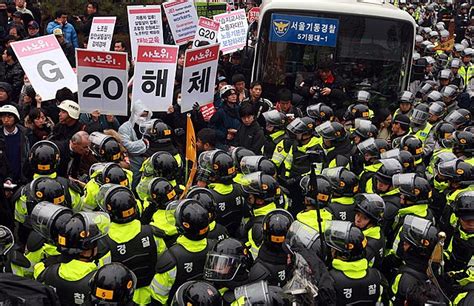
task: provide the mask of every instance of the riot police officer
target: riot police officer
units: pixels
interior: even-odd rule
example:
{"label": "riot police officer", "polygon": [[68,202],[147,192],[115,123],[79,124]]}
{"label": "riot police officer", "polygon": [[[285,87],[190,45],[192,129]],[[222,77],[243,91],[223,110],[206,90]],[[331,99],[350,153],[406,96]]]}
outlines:
{"label": "riot police officer", "polygon": [[323,148],[325,152],[325,157],[323,165],[323,168],[327,168],[339,166],[346,166],[349,162],[349,158],[353,150],[353,145],[350,140],[343,125],[337,122],[330,122],[328,121],[316,127],[316,131],[318,135],[322,137],[323,141]]}
{"label": "riot police officer", "polygon": [[334,219],[346,221],[354,221],[355,214],[354,207],[355,209],[353,196],[359,192],[359,181],[356,175],[352,172],[342,167],[338,167],[334,168],[327,168],[323,170],[322,175],[328,179],[332,187],[333,195],[330,203],[328,206],[333,213]]}
{"label": "riot police officer", "polygon": [[286,211],[281,209],[277,209],[267,214],[263,221],[263,242],[259,250],[258,255],[249,273],[249,282],[253,282],[261,280],[267,280],[270,285],[281,286],[285,285],[291,276],[290,274],[292,267],[288,263],[288,255],[284,247],[285,238],[293,220],[291,214]]}
{"label": "riot police officer", "polygon": [[155,275],[150,286],[151,298],[162,304],[166,304],[169,297],[174,296],[175,292],[185,281],[198,279],[202,277],[206,255],[213,245],[208,242],[207,236],[209,229],[209,212],[204,208],[195,199],[186,199],[179,201],[174,209],[170,209],[169,213],[174,215],[174,220],[180,234],[176,241],[176,243],[163,253],[158,260],[155,271]]}
{"label": "riot police officer", "polygon": [[222,300],[221,296],[215,287],[210,284],[206,282],[200,281],[188,281],[180,286],[177,290],[174,296],[170,305],[174,306],[189,305],[197,305],[218,306],[222,305]]}
{"label": "riot police officer", "polygon": [[120,145],[114,137],[98,132],[94,132],[89,135],[90,149],[92,153],[96,158],[100,162],[114,162],[119,163],[123,158],[123,157]]}
{"label": "riot police officer", "polygon": [[277,110],[272,110],[262,113],[266,123],[265,134],[265,141],[262,150],[263,155],[268,158],[271,158],[276,146],[282,141],[288,138],[288,136],[285,129],[286,125],[286,115],[282,113]]}
{"label": "riot police officer", "polygon": [[331,222],[330,226],[324,232],[326,242],[329,248],[332,259],[329,275],[334,279],[334,284],[336,292],[336,305],[344,305],[361,303],[374,304],[378,301],[382,292],[382,285],[386,282],[379,271],[374,268],[370,268],[366,256],[366,249],[367,241],[361,230],[348,221],[340,221],[336,220]]}
{"label": "riot police officer", "polygon": [[97,199],[102,210],[109,214],[111,221],[110,228],[107,235],[103,240],[103,245],[104,249],[101,253],[107,252],[106,259],[115,262],[120,262],[132,270],[137,277],[136,289],[133,300],[138,304],[146,304],[151,302],[148,289],[154,274],[153,268],[156,264],[157,258],[166,248],[165,242],[160,238],[153,235],[152,227],[148,225],[142,225],[139,220],[139,215],[137,202],[131,190],[123,186],[118,185],[106,184],[101,187]]}

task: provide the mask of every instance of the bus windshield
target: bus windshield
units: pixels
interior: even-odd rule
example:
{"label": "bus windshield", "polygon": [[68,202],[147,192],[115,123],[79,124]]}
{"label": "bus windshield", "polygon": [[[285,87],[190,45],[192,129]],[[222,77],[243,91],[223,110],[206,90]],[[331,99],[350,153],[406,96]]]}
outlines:
{"label": "bus windshield", "polygon": [[334,46],[324,46],[281,41],[272,41],[270,37],[271,33],[272,15],[289,14],[284,12],[272,13],[265,14],[262,21],[259,36],[254,73],[254,79],[263,81],[265,92],[275,93],[280,87],[292,87],[297,86],[317,69],[318,62],[329,59],[333,60],[335,73],[344,80],[348,91],[360,88],[360,84],[370,85],[371,90],[380,93],[382,97],[389,98],[396,97],[400,92],[407,85],[414,37],[414,27],[409,21],[387,19],[367,16],[347,15],[313,12],[309,15],[304,13],[296,13],[292,12],[289,16],[332,18],[338,21],[337,37]]}

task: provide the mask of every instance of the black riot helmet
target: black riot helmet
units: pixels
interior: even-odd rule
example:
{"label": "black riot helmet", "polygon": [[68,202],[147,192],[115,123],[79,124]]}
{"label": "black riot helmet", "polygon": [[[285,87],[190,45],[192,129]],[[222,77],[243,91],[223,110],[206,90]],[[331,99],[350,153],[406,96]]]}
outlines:
{"label": "black riot helmet", "polygon": [[359,181],[357,176],[352,172],[343,167],[336,167],[334,168],[327,168],[323,169],[322,174],[324,176],[328,179],[331,184],[333,191],[334,195],[340,196],[351,197],[355,195],[359,190]]}
{"label": "black riot helmet", "polygon": [[170,181],[176,180],[179,176],[180,170],[178,163],[172,154],[168,152],[164,151],[158,151],[153,154],[150,158],[150,162],[153,169],[152,171],[154,176],[159,177],[163,177]]}
{"label": "black riot helmet", "polygon": [[315,122],[312,118],[308,117],[303,117],[301,118],[295,118],[291,123],[287,125],[287,130],[293,134],[295,135],[302,134],[313,134],[315,126]]}
{"label": "black riot helmet", "polygon": [[152,179],[149,183],[149,188],[150,200],[157,205],[158,209],[166,209],[166,204],[171,201],[176,200],[177,196],[176,192],[170,182],[165,179],[161,177],[157,177]]}
{"label": "black riot helmet", "polygon": [[35,205],[33,209],[29,215],[32,228],[42,237],[49,243],[57,245],[58,243],[58,237],[59,231],[71,218],[73,214],[72,209],[62,206],[43,201]]}
{"label": "black riot helmet", "polygon": [[471,220],[474,219],[474,191],[465,191],[461,192],[457,195],[453,204],[454,211],[457,217],[461,219]]}
{"label": "black riot helmet", "polygon": [[59,149],[56,144],[47,140],[43,140],[36,143],[31,147],[29,155],[29,162],[32,169],[34,173],[42,175],[49,175],[55,173],[60,161],[60,153]]}
{"label": "black riot helmet", "polygon": [[[410,201],[415,204],[421,203],[425,203],[430,201],[432,197],[432,188],[429,182],[424,178],[414,173],[406,173],[402,174],[398,174],[393,176],[392,181],[392,185],[399,188],[400,192],[404,199]],[[409,203],[405,203],[405,205]]]}
{"label": "black riot helmet", "polygon": [[277,128],[277,130],[281,130],[285,128],[286,122],[286,116],[284,113],[280,112],[277,110],[270,110],[262,114],[266,122],[266,124],[273,126]]}
{"label": "black riot helmet", "polygon": [[414,157],[417,160],[422,157],[423,153],[423,143],[416,137],[412,135],[407,135],[403,137],[402,138],[400,142],[400,150],[409,151]]}
{"label": "black riot helmet", "polygon": [[453,151],[456,155],[461,154],[470,157],[473,155],[474,149],[474,133],[473,133],[466,131],[461,131],[459,132],[457,131],[453,133]]}
{"label": "black riot helmet", "polygon": [[355,197],[355,211],[364,214],[368,218],[375,224],[379,224],[383,221],[383,217],[385,209],[385,203],[383,199],[377,194],[372,194],[364,193],[362,194],[357,194]]}
{"label": "black riot helmet", "polygon": [[312,184],[310,176],[308,175],[302,177],[300,181],[300,186],[302,190],[304,196],[309,199],[309,203],[314,206],[318,205],[322,206],[326,206],[330,203],[332,196],[332,186],[328,179],[321,175],[316,176],[316,187]]}
{"label": "black riot helmet", "polygon": [[70,204],[66,202],[66,194],[65,187],[60,183],[56,180],[46,177],[39,177],[30,182],[30,189],[31,195],[37,204],[42,201],[46,201],[56,205],[60,205],[67,206]]}
{"label": "black riot helmet", "polygon": [[216,218],[217,206],[214,195],[212,191],[206,188],[198,187],[193,187],[188,193],[186,196],[187,199],[193,199],[199,202],[209,213],[209,222],[213,222]]}
{"label": "black riot helmet", "polygon": [[253,261],[249,251],[245,245],[237,239],[231,238],[226,238],[216,243],[212,250],[208,252],[204,268],[204,281],[221,282],[231,281],[240,275],[245,276],[247,275],[253,263]]}
{"label": "black riot helmet", "polygon": [[414,172],[416,167],[415,162],[415,157],[408,151],[403,151],[403,150],[399,152],[399,154],[398,159],[403,168],[402,171],[402,173],[409,173]]}
{"label": "black riot helmet", "polygon": [[234,295],[236,300],[240,300],[245,301],[245,305],[273,306],[290,306],[291,302],[284,292],[282,288],[275,286],[269,286],[266,280],[265,281],[261,280],[263,281],[256,282],[239,287],[234,289]]}
{"label": "black riot helmet", "polygon": [[334,119],[334,113],[331,107],[330,107],[323,103],[319,103],[308,106],[306,110],[309,117],[310,117],[317,122],[322,123],[320,122],[331,121]]}
{"label": "black riot helmet", "polygon": [[109,214],[112,222],[120,224],[128,223],[138,218],[139,214],[137,204],[137,202],[133,193],[129,188],[123,186],[110,184],[105,185],[101,186],[98,198],[99,205],[103,211]]}
{"label": "black riot helmet", "polygon": [[415,95],[411,92],[409,91],[405,91],[400,95],[399,102],[400,103],[408,103],[413,104],[415,99]]}
{"label": "black riot helmet", "polygon": [[438,231],[431,221],[415,216],[411,215],[407,215],[404,220],[400,236],[401,241],[409,243],[411,247],[408,252],[416,256],[421,256],[425,258],[429,257],[432,253],[434,248],[438,241]]}
{"label": "black riot helmet", "polygon": [[6,256],[14,244],[14,236],[10,229],[4,225],[0,225],[0,256]]}
{"label": "black riot helmet", "polygon": [[194,305],[221,306],[223,302],[221,296],[219,292],[214,286],[209,283],[202,281],[188,281],[181,285],[177,290],[171,302],[171,306]]}
{"label": "black riot helmet", "polygon": [[374,158],[379,159],[381,154],[385,152],[389,149],[389,145],[387,141],[383,139],[379,139],[369,138],[362,142],[357,145],[358,150],[359,150],[362,155],[367,155]]}
{"label": "black riot helmet", "polygon": [[441,101],[443,97],[443,95],[438,91],[434,90],[430,92],[424,97],[425,102],[431,103],[437,101]]}
{"label": "black riot helmet", "polygon": [[451,111],[444,119],[445,121],[450,123],[454,125],[457,130],[461,129],[471,124],[472,115],[471,115],[470,111],[466,109],[461,108]]}
{"label": "black riot helmet", "polygon": [[59,228],[57,242],[59,246],[58,248],[61,253],[72,255],[78,255],[84,251],[94,249],[97,245],[97,241],[107,234],[110,222],[108,214],[101,212],[81,212],[75,214]]}
{"label": "black riot helmet", "polygon": [[306,249],[316,254],[321,255],[321,250],[320,233],[315,229],[297,220],[295,220],[291,225],[287,233],[285,241],[285,246],[291,253],[295,253],[295,250]]}
{"label": "black riot helmet", "polygon": [[456,159],[449,160],[438,163],[437,168],[437,173],[445,177],[449,178],[449,182],[456,182],[471,181],[474,173],[472,166],[468,163],[456,158]]}
{"label": "black riot helmet", "polygon": [[92,305],[126,305],[131,302],[132,302],[135,288],[137,283],[137,279],[135,275],[131,270],[121,263],[117,262],[113,262],[100,267],[90,280],[89,283]]}
{"label": "black riot helmet", "polygon": [[256,154],[250,150],[243,147],[234,147],[230,153],[230,154],[233,160],[234,165],[239,172],[240,170],[240,163],[243,157],[249,156],[253,156]]}
{"label": "black riot helmet", "polygon": [[348,221],[343,221],[335,220],[328,222],[328,226],[324,233],[327,245],[336,251],[337,257],[339,257],[346,261],[353,261],[365,258],[367,241],[362,231],[350,222]]}
{"label": "black riot helmet", "polygon": [[263,223],[263,235],[264,243],[266,243],[270,246],[277,247],[281,247],[285,241],[286,235],[291,225],[294,220],[291,214],[287,211],[283,209],[276,209],[267,214],[264,218]]}
{"label": "black riot helmet", "polygon": [[185,199],[180,201],[174,213],[175,221],[177,227],[180,233],[184,234],[185,237],[191,240],[197,241],[206,238],[209,231],[209,213],[197,200],[191,199]]}
{"label": "black riot helmet", "polygon": [[264,200],[264,206],[273,202],[277,202],[281,195],[281,190],[279,184],[273,177],[262,172],[255,172],[250,174],[243,176],[240,183],[244,192],[248,194],[253,194],[256,198]]}
{"label": "black riot helmet", "polygon": [[241,159],[240,164],[240,169],[243,174],[248,174],[260,171],[273,177],[276,178],[277,173],[277,169],[274,163],[263,156],[246,156]]}
{"label": "black riot helmet", "polygon": [[354,120],[358,118],[369,119],[369,108],[366,104],[362,104],[358,103],[360,104],[354,104],[350,105],[344,115],[344,120],[349,121]]}
{"label": "black riot helmet", "polygon": [[122,157],[121,150],[120,146],[116,139],[111,136],[98,132],[94,132],[89,135],[90,147],[91,151],[96,158],[101,162],[116,162],[120,161]]}
{"label": "black riot helmet", "polygon": [[140,127],[142,134],[153,142],[160,144],[164,144],[172,142],[172,138],[174,134],[170,126],[165,123],[159,119],[153,119],[146,122]]}
{"label": "black riot helmet", "polygon": [[429,107],[427,104],[421,103],[414,107],[413,112],[410,118],[410,122],[414,125],[419,126],[425,125],[429,117]]}
{"label": "black riot helmet", "polygon": [[125,171],[117,164],[113,163],[109,163],[107,164],[106,164],[102,171],[101,178],[102,176],[102,184],[117,184],[126,187],[130,186],[129,185],[129,183],[127,175]]}
{"label": "black riot helmet", "polygon": [[455,128],[451,123],[445,122],[439,122],[434,128],[434,140],[441,146],[445,148],[448,148],[452,147],[453,143],[453,133],[455,132]]}
{"label": "black riot helmet", "polygon": [[231,183],[233,179],[237,174],[233,159],[227,152],[220,150],[214,150],[210,151],[206,151],[200,154],[198,162],[199,168],[202,171],[208,173],[210,180],[221,183]]}
{"label": "black riot helmet", "polygon": [[376,138],[378,133],[378,129],[377,128],[371,121],[359,118],[355,120],[354,130],[351,135],[353,139],[355,135],[356,136],[358,136],[362,139],[360,140],[363,141],[371,137]]}
{"label": "black riot helmet", "polygon": [[446,105],[444,102],[438,101],[433,101],[429,106],[429,112],[430,116],[432,115],[440,117],[444,116],[446,112]]}
{"label": "black riot helmet", "polygon": [[344,141],[347,137],[346,132],[343,125],[338,122],[331,122],[327,121],[316,127],[316,133],[320,135],[323,139],[328,140],[335,144]]}
{"label": "black riot helmet", "polygon": [[[381,166],[374,175],[374,177],[376,180],[388,185],[392,185],[392,177],[396,174],[402,173],[402,166],[398,159],[393,158],[389,158],[387,159],[382,159],[380,160]],[[374,188],[378,188],[375,185]]]}

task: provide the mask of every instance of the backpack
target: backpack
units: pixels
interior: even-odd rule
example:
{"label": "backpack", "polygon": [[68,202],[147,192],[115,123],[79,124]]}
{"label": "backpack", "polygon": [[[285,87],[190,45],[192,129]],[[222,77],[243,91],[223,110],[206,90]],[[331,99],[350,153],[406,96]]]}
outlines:
{"label": "backpack", "polygon": [[7,273],[0,273],[0,305],[20,305],[51,306],[60,306],[59,299],[54,290],[54,289],[37,281]]}

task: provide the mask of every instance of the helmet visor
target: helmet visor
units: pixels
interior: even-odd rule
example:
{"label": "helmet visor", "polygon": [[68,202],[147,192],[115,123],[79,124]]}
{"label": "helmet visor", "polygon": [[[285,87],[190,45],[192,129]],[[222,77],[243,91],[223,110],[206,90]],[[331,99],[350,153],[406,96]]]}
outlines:
{"label": "helmet visor", "polygon": [[220,151],[218,150],[211,150],[213,151],[208,151],[202,152],[199,156],[198,161],[199,169],[208,173],[210,173],[212,169],[212,161],[214,154],[215,154]]}
{"label": "helmet visor", "polygon": [[441,104],[437,103],[432,103],[429,108],[429,113],[437,116],[441,116],[443,115],[445,110],[443,106]]}
{"label": "helmet visor", "polygon": [[204,270],[204,278],[209,281],[229,281],[233,280],[236,275],[241,264],[240,258],[233,256],[214,254],[211,252],[207,254]]}
{"label": "helmet visor", "polygon": [[419,246],[423,244],[423,242],[418,240],[420,237],[424,237],[428,231],[432,223],[428,220],[418,217],[411,215],[406,215],[403,225],[403,238],[405,239],[415,246]]}
{"label": "helmet visor", "polygon": [[270,305],[270,299],[268,285],[266,281],[259,281],[259,282],[235,288],[234,290],[234,294],[237,300],[243,296],[245,301],[245,306],[249,306],[257,304],[262,305]]}
{"label": "helmet visor", "polygon": [[413,111],[411,118],[411,121],[418,124],[422,124],[425,123],[429,116],[429,113],[416,108]]}
{"label": "helmet visor", "polygon": [[153,119],[144,122],[139,125],[139,130],[142,135],[154,135],[156,132],[154,128],[155,122],[159,119]]}
{"label": "helmet visor", "polygon": [[101,154],[100,150],[102,146],[107,138],[111,138],[112,137],[99,132],[94,132],[89,135],[90,147],[92,151],[93,152],[97,155],[101,155]]}
{"label": "helmet visor", "polygon": [[56,218],[61,212],[65,212],[70,211],[68,208],[58,205],[53,204],[48,202],[39,202],[34,208],[31,214],[30,218],[33,229],[38,233],[44,238],[50,241],[54,240],[54,237],[51,237],[51,230],[53,225]]}
{"label": "helmet visor", "polygon": [[95,163],[90,167],[89,172],[89,177],[92,178],[92,175],[97,172],[102,172],[105,167],[108,164],[106,163]]}
{"label": "helmet visor", "polygon": [[120,185],[112,184],[105,184],[100,187],[99,191],[96,196],[95,200],[101,209],[105,212],[107,212],[106,204],[105,202],[106,198],[110,191],[116,188],[120,187]]}
{"label": "helmet visor", "polygon": [[250,174],[254,172],[258,171],[258,168],[260,161],[265,158],[262,156],[245,156],[241,159],[240,164],[240,168],[242,173],[246,175]]}
{"label": "helmet visor", "polygon": [[341,245],[341,241],[345,246],[345,242],[347,235],[350,231],[351,226],[351,222],[345,221],[334,220],[334,221],[327,222],[327,227],[324,233],[327,244],[336,249],[340,251],[345,252]]}
{"label": "helmet visor", "polygon": [[166,223],[171,226],[174,227],[176,227],[176,217],[175,219],[176,212],[180,203],[179,199],[174,201],[171,201],[167,206],[165,211],[165,215]]}
{"label": "helmet visor", "polygon": [[136,188],[137,193],[141,199],[142,200],[144,200],[150,197],[151,183],[151,181],[155,178],[152,176],[143,176]]}
{"label": "helmet visor", "polygon": [[398,159],[399,154],[400,152],[399,148],[395,148],[381,153],[380,156],[382,160],[385,159],[389,159],[391,158]]}
{"label": "helmet visor", "polygon": [[396,188],[398,188],[410,190],[413,186],[416,175],[415,173],[398,173],[400,174],[395,174],[392,178],[392,185]]}
{"label": "helmet visor", "polygon": [[457,158],[451,160],[440,162],[437,167],[438,172],[440,175],[452,178],[463,174],[464,173],[463,169],[457,169],[457,166],[459,161]]}
{"label": "helmet visor", "polygon": [[87,238],[91,244],[92,243],[107,235],[110,225],[110,217],[107,213],[103,212],[81,212],[77,214],[79,214],[84,218],[86,226],[88,230],[88,234]]}
{"label": "helmet visor", "polygon": [[255,172],[246,175],[242,177],[240,183],[243,189],[246,193],[253,194],[257,193],[257,194],[261,193],[260,186],[262,172]]}
{"label": "helmet visor", "polygon": [[332,168],[326,168],[322,171],[321,175],[326,177],[333,185],[338,185],[339,183],[339,179],[341,174],[344,169],[344,167],[336,167]]}
{"label": "helmet visor", "polygon": [[376,152],[378,151],[376,143],[374,138],[371,138],[367,139],[357,145],[358,150],[363,154],[368,153]]}
{"label": "helmet visor", "polygon": [[357,118],[356,117],[354,126],[357,131],[358,129],[365,130],[369,130],[371,127],[372,123],[368,120],[360,118]]}
{"label": "helmet visor", "polygon": [[331,135],[334,131],[334,129],[330,121],[327,121],[323,123],[317,126],[316,126],[315,130],[318,135],[322,137],[325,137],[325,135]]}
{"label": "helmet visor", "polygon": [[311,227],[297,220],[295,220],[291,225],[286,235],[285,242],[289,249],[292,249],[297,246],[299,247],[303,247],[307,249],[311,249],[313,245],[317,240],[319,236],[319,232]]}
{"label": "helmet visor", "polygon": [[384,159],[380,160],[380,161],[388,172],[395,174],[396,173],[400,173],[402,170],[402,166],[398,160],[394,158],[390,158],[388,159]]}

